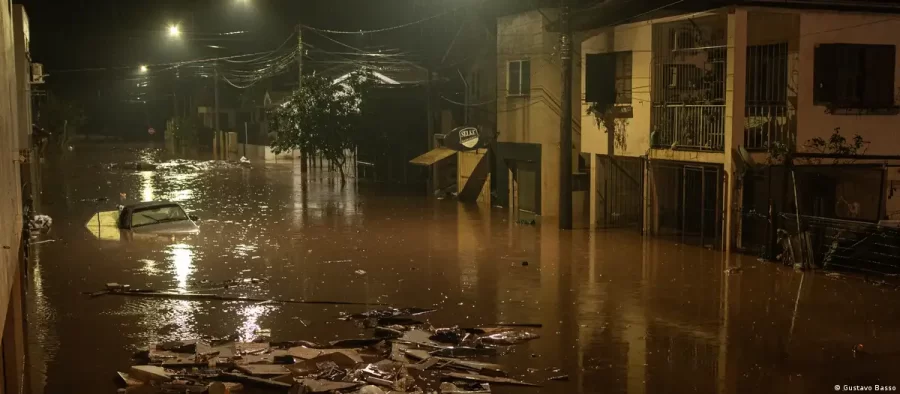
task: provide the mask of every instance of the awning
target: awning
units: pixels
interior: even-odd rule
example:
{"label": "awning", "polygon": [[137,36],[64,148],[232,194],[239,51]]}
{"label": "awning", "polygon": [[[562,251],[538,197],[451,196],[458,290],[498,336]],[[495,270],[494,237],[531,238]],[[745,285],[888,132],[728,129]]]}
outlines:
{"label": "awning", "polygon": [[417,165],[426,166],[432,165],[457,153],[457,151],[444,147],[438,147],[409,161],[409,163]]}

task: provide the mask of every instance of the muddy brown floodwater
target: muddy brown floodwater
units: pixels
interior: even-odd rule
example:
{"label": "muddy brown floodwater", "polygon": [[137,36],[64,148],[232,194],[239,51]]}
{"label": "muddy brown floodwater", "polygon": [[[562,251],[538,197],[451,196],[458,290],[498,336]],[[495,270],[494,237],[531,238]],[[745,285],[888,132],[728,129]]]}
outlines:
{"label": "muddy brown floodwater", "polygon": [[[128,368],[132,352],[147,342],[236,333],[251,341],[260,329],[270,329],[273,338],[321,341],[362,336],[363,330],[337,319],[340,311],[359,312],[367,308],[106,297],[90,298],[81,294],[114,282],[164,289],[189,289],[205,280],[218,281],[238,277],[259,277],[267,281],[230,293],[249,296],[371,302],[439,309],[426,317],[434,326],[469,325],[502,322],[542,323],[541,336],[496,360],[511,367],[511,376],[544,384],[540,389],[495,387],[495,393],[767,393],[834,392],[834,385],[900,386],[900,294],[894,288],[787,269],[749,256],[729,255],[624,231],[558,231],[553,225],[521,226],[509,220],[506,213],[351,183],[344,191],[327,174],[315,170],[306,178],[289,163],[257,163],[251,170],[200,161],[166,164],[153,171],[128,168],[102,169],[104,164],[143,160],[167,163],[158,149],[98,146],[80,148],[46,164],[40,212],[53,216],[52,243],[37,245],[29,266],[28,310],[30,377],[33,393],[114,393],[114,372]],[[131,201],[164,199],[178,202],[200,218],[201,234],[187,239],[124,240],[85,226],[95,212],[114,210],[121,192]],[[569,381],[545,381],[549,376],[569,374]],[[742,271],[728,275],[725,268],[742,265]],[[81,201],[106,197],[106,202]]]}

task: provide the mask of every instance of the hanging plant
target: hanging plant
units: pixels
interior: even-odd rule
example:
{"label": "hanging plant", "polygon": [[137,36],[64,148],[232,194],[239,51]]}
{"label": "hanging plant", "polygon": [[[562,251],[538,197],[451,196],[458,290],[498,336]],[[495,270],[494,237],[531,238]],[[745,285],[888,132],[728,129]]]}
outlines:
{"label": "hanging plant", "polygon": [[611,103],[599,103],[595,102],[588,105],[587,114],[593,115],[597,126],[606,133],[613,132],[614,138],[614,143],[615,147],[623,151],[627,149],[627,140],[626,135],[628,120],[617,117],[619,107]]}

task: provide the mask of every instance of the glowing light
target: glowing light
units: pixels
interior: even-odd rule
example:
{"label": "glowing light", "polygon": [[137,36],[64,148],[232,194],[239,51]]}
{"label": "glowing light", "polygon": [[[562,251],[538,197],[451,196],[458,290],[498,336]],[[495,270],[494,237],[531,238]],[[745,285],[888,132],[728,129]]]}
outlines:
{"label": "glowing light", "polygon": [[173,38],[178,37],[181,35],[181,31],[179,26],[174,24],[168,26],[168,35]]}
{"label": "glowing light", "polygon": [[141,65],[139,69],[140,73],[147,73],[148,71],[148,67],[145,65]]}

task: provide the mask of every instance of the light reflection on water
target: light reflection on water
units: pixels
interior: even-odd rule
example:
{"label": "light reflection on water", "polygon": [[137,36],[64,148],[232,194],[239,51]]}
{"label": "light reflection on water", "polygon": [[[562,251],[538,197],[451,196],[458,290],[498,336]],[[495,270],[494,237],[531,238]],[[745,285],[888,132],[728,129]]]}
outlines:
{"label": "light reflection on water", "polygon": [[181,244],[175,244],[168,247],[168,253],[172,267],[172,271],[174,278],[177,283],[177,287],[178,291],[183,293],[187,291],[188,287],[188,280],[190,275],[194,272],[195,268],[193,262],[193,251],[191,245]]}
{"label": "light reflection on water", "polygon": [[[230,168],[218,162],[179,161],[153,172],[121,171],[106,174],[116,187],[112,199],[124,190],[142,198],[179,199],[202,214],[200,235],[186,240],[132,240],[106,249],[82,224],[99,210],[114,209],[72,202],[97,197],[99,180],[47,170],[47,211],[54,219],[54,234],[65,241],[41,245],[41,264],[34,267],[29,311],[37,310],[31,331],[41,333],[34,348],[49,355],[33,365],[46,365],[48,394],[78,387],[84,392],[114,392],[109,374],[129,367],[131,351],[152,341],[238,333],[243,340],[257,339],[260,329],[271,329],[276,339],[332,339],[371,335],[336,319],[340,312],[358,312],[362,308],[233,303],[145,298],[81,297],[77,294],[113,282],[184,292],[196,287],[198,281],[253,277],[269,279],[263,285],[231,288],[226,294],[342,301],[376,300],[398,306],[438,307],[438,311],[426,318],[436,326],[511,322],[542,323],[541,337],[497,361],[508,365],[513,375],[546,384],[533,393],[595,393],[597,386],[610,393],[700,392],[820,392],[821,383],[848,383],[857,378],[885,379],[898,361],[900,312],[896,291],[809,273],[802,292],[798,292],[799,274],[743,256],[727,257],[720,253],[623,232],[558,231],[552,226],[517,226],[499,210],[477,210],[465,205],[349,184],[345,189],[316,168],[307,178],[290,166],[260,164],[252,169]],[[567,382],[546,382],[546,370],[557,368],[572,378]],[[861,342],[873,353],[869,359],[855,359],[849,349]],[[744,272],[731,276],[723,275],[723,265],[744,264]],[[143,151],[123,160],[155,156]],[[496,394],[521,392],[498,387]],[[95,155],[113,160],[110,152]],[[790,338],[793,319],[798,326]]]}
{"label": "light reflection on water", "polygon": [[143,171],[139,173],[141,178],[141,202],[154,201],[155,199],[155,195],[154,190],[153,180],[155,172],[151,171]]}
{"label": "light reflection on water", "polygon": [[241,341],[250,342],[256,340],[259,335],[259,331],[265,327],[260,327],[260,319],[266,316],[276,308],[272,305],[266,304],[243,304],[238,306],[238,314],[242,320],[240,327],[238,329],[238,333]]}

